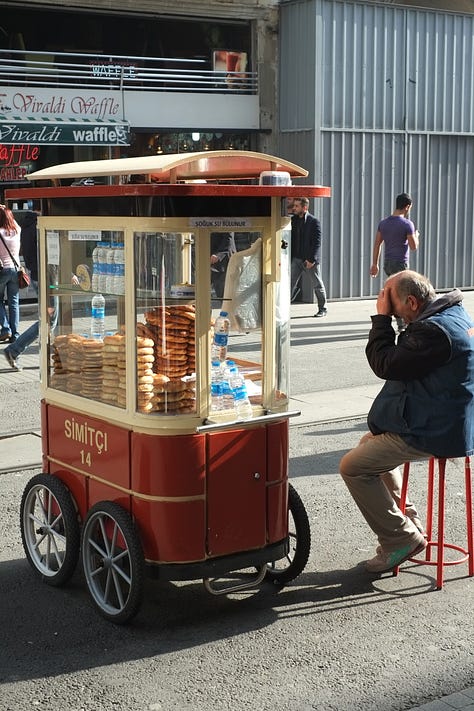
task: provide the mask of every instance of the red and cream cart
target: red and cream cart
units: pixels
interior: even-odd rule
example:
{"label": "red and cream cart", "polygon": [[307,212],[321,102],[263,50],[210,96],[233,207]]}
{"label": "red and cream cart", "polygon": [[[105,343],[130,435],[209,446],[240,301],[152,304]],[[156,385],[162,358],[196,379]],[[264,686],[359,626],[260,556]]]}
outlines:
{"label": "red and cream cart", "polygon": [[[42,431],[43,473],[30,479],[21,501],[21,534],[26,555],[34,571],[49,585],[62,585],[72,576],[81,555],[85,579],[95,605],[103,616],[119,624],[127,621],[140,609],[146,572],[168,581],[203,579],[209,593],[222,594],[258,585],[265,577],[282,584],[293,579],[303,570],[309,556],[310,532],[305,508],[288,479],[288,418],[299,413],[288,410],[289,349],[290,345],[289,226],[287,200],[302,195],[324,197],[331,191],[323,186],[294,187],[290,180],[308,175],[304,169],[277,157],[245,151],[220,151],[62,164],[29,175],[36,186],[8,191],[7,201],[33,200],[39,207]],[[252,408],[252,418],[239,422],[231,405],[213,413],[210,393],[212,321],[222,307],[231,318],[228,353],[245,377]],[[223,302],[217,300],[210,287],[210,235],[230,231],[244,247],[229,261]],[[105,332],[102,339],[91,337],[91,301],[98,291],[105,297]],[[54,310],[58,315],[57,327],[50,333],[47,316]]]}

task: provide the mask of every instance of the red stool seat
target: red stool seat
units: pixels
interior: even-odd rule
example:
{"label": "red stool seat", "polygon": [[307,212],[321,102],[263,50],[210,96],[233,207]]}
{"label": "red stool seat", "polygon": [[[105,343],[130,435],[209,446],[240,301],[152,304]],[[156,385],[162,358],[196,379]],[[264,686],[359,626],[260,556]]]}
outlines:
{"label": "red stool seat", "polygon": [[[470,577],[474,576],[474,550],[473,527],[472,492],[470,457],[466,457],[464,466],[465,474],[466,521],[467,537],[467,548],[457,545],[445,542],[445,485],[446,459],[442,458],[437,459],[433,458],[429,459],[428,475],[427,511],[426,518],[426,531],[428,544],[424,554],[424,559],[410,558],[412,562],[422,565],[436,565],[436,588],[441,589],[443,585],[444,566],[455,565],[468,561],[468,573]],[[433,539],[434,482],[436,460],[438,464],[438,519],[437,538]],[[404,512],[407,497],[410,463],[405,463],[404,467],[400,509]],[[445,561],[444,556],[445,549],[451,549],[463,554],[454,560]],[[437,552],[436,558],[432,561],[432,551],[435,547]],[[398,574],[398,568],[393,573]]]}

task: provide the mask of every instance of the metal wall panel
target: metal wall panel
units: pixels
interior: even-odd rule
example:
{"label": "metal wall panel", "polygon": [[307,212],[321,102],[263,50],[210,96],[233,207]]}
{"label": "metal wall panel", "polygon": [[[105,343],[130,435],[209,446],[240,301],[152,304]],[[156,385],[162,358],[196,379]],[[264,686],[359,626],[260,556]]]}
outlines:
{"label": "metal wall panel", "polygon": [[436,286],[442,288],[474,286],[474,255],[473,251],[474,213],[473,199],[474,183],[472,168],[474,164],[474,142],[472,137],[429,135],[411,137],[410,142],[411,163],[413,172],[412,179],[418,186],[418,201],[417,218],[421,235],[418,257],[418,268],[430,276]]}
{"label": "metal wall panel", "polygon": [[322,2],[323,31],[321,37],[322,60],[324,69],[323,106],[322,125],[327,127],[346,128],[381,128],[389,130],[403,128],[405,103],[404,99],[405,87],[403,68],[406,46],[406,10],[371,5],[337,2]]}
{"label": "metal wall panel", "polygon": [[444,13],[409,11],[407,15],[406,50],[407,130],[447,132],[472,132],[474,128],[474,114],[473,110],[474,92],[473,52],[474,18],[470,16],[454,15]]}
{"label": "metal wall panel", "polygon": [[[323,173],[323,184],[331,185],[333,190],[331,200],[321,200],[315,210],[319,207],[324,240],[322,264],[327,288],[331,298],[343,298],[367,296],[377,292],[379,287],[378,280],[371,279],[369,272],[372,256],[373,242],[378,221],[392,210],[393,196],[402,190],[398,187],[403,185],[403,144],[398,134],[366,132],[324,132],[322,157]],[[393,171],[386,171],[387,155],[393,163]]]}
{"label": "metal wall panel", "polygon": [[[474,261],[472,237],[474,231],[473,184],[474,135],[474,84],[474,16],[348,1],[300,0],[281,5],[280,154],[310,169],[309,181],[332,186],[332,199],[315,201],[314,212],[321,218],[323,234],[323,275],[330,298],[355,298],[376,295],[383,278],[371,279],[369,273],[377,222],[393,210],[395,195],[404,190],[413,194],[412,218],[421,231],[420,249],[411,255],[411,267],[428,274],[437,288],[474,287]],[[314,98],[314,109],[307,98],[301,99],[303,85]],[[292,89],[292,78],[298,75],[298,91]],[[289,95],[292,105],[284,104]]]}
{"label": "metal wall panel", "polygon": [[315,53],[316,31],[316,4],[313,0],[292,3],[291,8],[286,7],[282,8],[280,23],[280,69],[281,75],[279,113],[280,127],[282,131],[306,130],[313,131],[315,126],[316,76],[316,58]]}
{"label": "metal wall panel", "polygon": [[[397,130],[413,130],[447,132],[472,132],[474,128],[474,69],[474,17],[444,13],[341,2],[323,2],[322,7],[322,61],[324,84],[322,125],[326,127]],[[313,28],[317,21],[313,18]]]}

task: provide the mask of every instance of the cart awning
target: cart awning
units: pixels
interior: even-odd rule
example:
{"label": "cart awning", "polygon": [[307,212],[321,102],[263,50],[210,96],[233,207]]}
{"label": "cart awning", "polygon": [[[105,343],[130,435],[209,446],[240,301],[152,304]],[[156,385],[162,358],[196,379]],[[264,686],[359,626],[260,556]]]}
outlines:
{"label": "cart awning", "polygon": [[309,172],[303,168],[281,158],[257,152],[229,150],[207,151],[186,154],[174,154],[69,163],[49,167],[32,173],[26,176],[29,181],[44,180],[54,180],[70,178],[91,178],[99,176],[144,175],[151,181],[163,183],[175,183],[180,181],[197,180],[209,181],[255,179],[264,171],[285,171],[293,178],[306,178]]}

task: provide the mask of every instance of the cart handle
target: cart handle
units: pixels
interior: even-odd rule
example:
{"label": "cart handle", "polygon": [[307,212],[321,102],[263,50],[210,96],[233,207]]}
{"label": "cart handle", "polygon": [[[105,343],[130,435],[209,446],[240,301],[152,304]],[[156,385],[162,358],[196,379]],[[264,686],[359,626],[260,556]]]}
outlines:
{"label": "cart handle", "polygon": [[253,426],[260,423],[274,421],[301,415],[301,411],[296,410],[292,411],[285,411],[276,413],[267,410],[267,414],[246,420],[236,420],[226,423],[217,423],[207,419],[204,424],[196,427],[196,432],[201,433],[211,431],[217,431],[230,429],[234,429],[236,425],[241,426]]}

